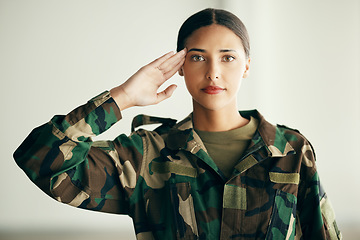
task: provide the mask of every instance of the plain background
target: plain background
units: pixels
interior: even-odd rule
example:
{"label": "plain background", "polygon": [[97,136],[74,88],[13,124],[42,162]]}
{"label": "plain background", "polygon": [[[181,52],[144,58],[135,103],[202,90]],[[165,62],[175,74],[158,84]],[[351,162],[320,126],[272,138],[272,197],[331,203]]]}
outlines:
{"label": "plain background", "polygon": [[[142,66],[165,53],[176,48],[177,31],[184,20],[192,14],[207,7],[223,8],[235,13],[247,26],[251,41],[251,76],[244,80],[239,95],[239,108],[244,109],[257,109],[270,121],[298,129],[309,139],[315,148],[320,177],[335,209],[338,223],[344,235],[351,236],[346,230],[360,224],[359,192],[360,146],[360,2],[356,0],[299,0],[295,1],[281,0],[262,1],[258,0],[196,0],[127,1],[91,0],[72,1],[36,0],[0,0],[0,35],[1,123],[0,200],[0,233],[34,231],[79,232],[94,231],[121,232],[124,239],[133,236],[132,223],[130,217],[90,212],[58,203],[47,196],[31,183],[13,161],[12,154],[32,129],[48,121],[54,114],[65,114],[94,96],[123,82]],[[191,99],[180,76],[176,75],[169,82],[179,84],[173,97],[156,106],[128,109],[123,112],[124,119],[110,130],[95,139],[112,139],[121,133],[130,133],[130,122],[134,116],[141,113],[181,119],[191,112]]]}

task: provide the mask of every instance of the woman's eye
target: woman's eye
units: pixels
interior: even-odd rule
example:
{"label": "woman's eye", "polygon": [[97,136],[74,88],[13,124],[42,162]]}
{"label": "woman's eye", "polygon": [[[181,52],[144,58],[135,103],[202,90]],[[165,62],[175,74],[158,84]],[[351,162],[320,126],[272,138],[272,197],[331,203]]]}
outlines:
{"label": "woman's eye", "polygon": [[199,55],[193,55],[192,57],[191,55],[191,60],[195,62],[204,61],[205,60],[203,56]]}
{"label": "woman's eye", "polygon": [[224,62],[231,62],[235,60],[235,57],[231,56],[224,56],[223,59]]}

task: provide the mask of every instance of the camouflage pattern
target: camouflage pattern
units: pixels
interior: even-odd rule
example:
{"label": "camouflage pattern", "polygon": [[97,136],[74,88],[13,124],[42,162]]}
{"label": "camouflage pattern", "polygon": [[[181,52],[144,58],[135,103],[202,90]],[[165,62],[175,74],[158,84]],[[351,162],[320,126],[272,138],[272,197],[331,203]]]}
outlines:
{"label": "camouflage pattern", "polygon": [[53,198],[63,203],[85,209],[129,215],[133,220],[137,239],[278,239],[341,239],[341,235],[337,227],[332,207],[320,183],[315,164],[315,158],[312,146],[298,131],[282,126],[271,125],[256,111],[240,112],[245,117],[253,116],[259,120],[259,127],[244,155],[235,167],[231,179],[226,179],[223,174],[208,155],[204,146],[197,134],[193,131],[191,115],[179,123],[174,120],[139,115],[133,120],[132,129],[155,122],[163,124],[153,131],[139,129],[129,136],[121,135],[112,141],[92,141],[91,137],[101,134],[121,119],[120,110],[107,91],[65,116],[56,116],[49,122],[33,130],[13,155],[16,162],[36,185]]}

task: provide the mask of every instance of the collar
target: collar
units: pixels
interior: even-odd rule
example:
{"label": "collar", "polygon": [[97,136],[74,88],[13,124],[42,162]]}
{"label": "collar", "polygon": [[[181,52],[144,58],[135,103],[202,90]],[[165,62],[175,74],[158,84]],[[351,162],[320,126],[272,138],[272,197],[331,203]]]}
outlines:
{"label": "collar", "polygon": [[[160,134],[165,133],[164,138],[167,147],[173,150],[177,150],[182,149],[195,154],[201,150],[206,151],[203,143],[200,138],[194,130],[192,118],[192,113],[176,124],[176,119],[155,117],[144,115],[139,115],[134,118],[132,124],[132,131],[134,131],[136,127],[149,124],[163,124],[154,130]],[[259,126],[252,140],[252,144],[250,145],[249,150],[255,146],[265,146],[267,150],[268,156],[277,157],[283,157],[290,153],[295,153],[294,149],[288,142],[282,129],[270,123],[256,110],[250,110],[246,111],[238,111],[243,117],[248,118],[251,116],[259,120]]]}
{"label": "collar", "polygon": [[[252,139],[252,143],[248,150],[250,150],[251,146],[258,145],[265,145],[269,156],[276,157],[283,157],[292,152],[293,154],[294,149],[289,143],[286,138],[283,130],[265,120],[265,118],[256,110],[251,110],[247,111],[242,111],[238,112],[244,117],[247,118],[253,117],[259,120],[259,125],[257,131]],[[192,152],[197,152],[197,150],[202,149],[206,151],[204,146],[201,140],[193,128],[192,113],[184,119],[178,123],[172,128],[167,137],[165,141],[168,147],[172,149],[183,149]]]}

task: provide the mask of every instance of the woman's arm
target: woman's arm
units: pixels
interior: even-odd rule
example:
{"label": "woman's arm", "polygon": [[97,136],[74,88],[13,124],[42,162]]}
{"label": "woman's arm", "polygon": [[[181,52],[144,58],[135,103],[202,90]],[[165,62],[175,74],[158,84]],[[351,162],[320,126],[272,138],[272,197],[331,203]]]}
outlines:
{"label": "woman's arm", "polygon": [[342,239],[342,235],[338,228],[335,218],[335,214],[329,199],[320,181],[316,166],[315,153],[310,143],[306,140],[300,152],[302,153],[301,180],[299,187],[297,216],[296,231],[296,235],[295,239],[329,239],[333,240]]}
{"label": "woman's arm", "polygon": [[[122,118],[120,111],[132,106],[156,104],[170,96],[174,90],[174,86],[169,87],[161,93],[157,93],[159,87],[181,67],[184,57],[184,51],[176,54],[167,54],[142,68],[123,84],[90,100],[85,104],[75,109],[68,114],[54,116],[51,121],[33,130],[20,146],[14,153],[14,158],[19,166],[23,169],[30,179],[46,193],[60,202],[87,209],[124,214],[128,213],[128,199],[133,190],[134,186],[129,186],[129,178],[131,184],[135,182],[138,175],[140,163],[142,159],[142,142],[139,135],[134,134],[129,137],[121,135],[113,141],[92,142],[91,137],[101,134]],[[132,175],[124,177],[124,174]]]}

